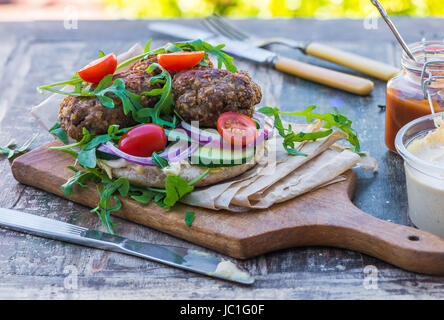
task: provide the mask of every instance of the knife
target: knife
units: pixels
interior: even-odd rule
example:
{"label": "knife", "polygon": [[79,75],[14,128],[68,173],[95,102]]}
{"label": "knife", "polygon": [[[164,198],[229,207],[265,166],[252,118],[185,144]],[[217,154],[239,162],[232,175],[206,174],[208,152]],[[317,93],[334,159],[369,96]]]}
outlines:
{"label": "knife", "polygon": [[209,43],[214,46],[221,44],[225,44],[223,51],[236,56],[254,61],[254,62],[271,66],[278,70],[312,81],[360,95],[368,95],[374,89],[374,83],[368,79],[363,78],[305,63],[292,59],[280,56],[275,53],[265,49],[255,47],[241,41],[233,40],[201,30],[181,25],[161,22],[149,23],[150,30],[169,35],[177,38],[186,39],[200,39]]}
{"label": "knife", "polygon": [[244,41],[256,47],[265,47],[271,44],[278,44],[299,50],[303,53],[309,55],[338,64],[361,72],[382,80],[388,81],[401,71],[400,69],[388,64],[345,51],[323,44],[311,41],[298,41],[288,38],[281,37],[259,38],[254,35],[248,34],[234,26],[231,21],[216,13],[211,14],[213,15],[207,17],[202,21],[207,28],[212,32],[226,36],[229,38]]}
{"label": "knife", "polygon": [[0,208],[0,226],[22,232],[34,234],[42,237],[59,240],[96,248],[118,252],[139,257],[158,262],[182,269],[238,283],[250,285],[254,283],[254,279],[248,273],[237,268],[233,263],[201,251],[172,246],[151,244],[132,240],[122,237],[74,225],[51,219],[30,214],[15,210]]}

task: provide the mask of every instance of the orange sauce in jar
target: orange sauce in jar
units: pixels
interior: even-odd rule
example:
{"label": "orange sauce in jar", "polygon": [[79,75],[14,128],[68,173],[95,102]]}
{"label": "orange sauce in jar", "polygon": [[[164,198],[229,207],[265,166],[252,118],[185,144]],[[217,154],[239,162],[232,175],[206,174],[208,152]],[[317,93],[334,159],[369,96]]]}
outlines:
{"label": "orange sauce in jar", "polygon": [[[409,98],[404,98],[399,90],[387,88],[386,109],[385,139],[386,146],[392,151],[396,152],[394,141],[397,133],[402,127],[411,121],[425,115],[431,114],[431,108],[427,99],[420,100]],[[442,109],[438,103],[439,102],[433,101],[434,111],[436,112],[440,112],[444,111],[444,106]]]}
{"label": "orange sauce in jar", "polygon": [[[402,67],[402,71],[393,78],[387,83],[386,108],[385,139],[386,146],[394,152],[396,152],[394,140],[397,134],[400,129],[409,122],[426,115],[431,114],[432,108],[427,97],[424,96],[423,83],[428,94],[430,95],[434,112],[444,112],[444,42],[440,41],[424,41],[409,45],[410,49],[415,57],[415,60],[411,59],[404,53],[401,60]],[[428,83],[429,77],[433,77],[433,80]]]}

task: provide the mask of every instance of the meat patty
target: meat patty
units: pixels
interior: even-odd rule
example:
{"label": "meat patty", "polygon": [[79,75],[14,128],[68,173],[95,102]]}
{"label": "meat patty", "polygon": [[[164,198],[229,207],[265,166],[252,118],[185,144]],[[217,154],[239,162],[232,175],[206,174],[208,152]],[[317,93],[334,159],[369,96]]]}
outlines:
{"label": "meat patty", "polygon": [[[112,94],[108,95],[114,100],[114,108],[108,108],[102,105],[100,101],[94,97],[78,97],[70,96],[66,97],[60,105],[59,114],[59,123],[62,129],[64,129],[70,137],[76,140],[80,140],[83,135],[83,128],[86,128],[89,132],[97,135],[106,133],[110,125],[118,125],[122,128],[137,124],[133,119],[131,114],[125,115],[123,111],[123,107],[120,98]],[[158,75],[161,71],[158,67],[149,74],[146,70],[151,64],[157,62],[157,56],[152,56],[147,59],[141,59],[134,64],[125,72],[115,75],[114,80],[119,77],[124,81],[126,89],[131,92],[138,94],[150,91],[156,88],[161,88],[162,84],[158,83],[153,85],[150,82],[151,76]],[[142,95],[141,100],[141,105],[146,108],[152,108],[159,101],[159,96]],[[211,61],[207,60],[208,67],[199,66],[195,68],[205,68],[212,67]],[[175,73],[170,73],[172,77]],[[92,86],[92,90],[96,87]]]}
{"label": "meat patty", "polygon": [[[59,116],[59,124],[67,133],[70,137],[76,140],[80,140],[83,135],[83,128],[94,134],[102,134],[106,133],[110,125],[118,125],[122,128],[136,124],[131,114],[126,115],[124,114],[121,100],[113,94],[108,94],[114,100],[114,108],[109,108],[102,105],[98,98],[92,97],[78,97],[70,96],[66,97],[60,105]],[[151,74],[145,71],[148,66],[154,62],[158,62],[155,56],[148,59],[143,59],[137,62],[128,71],[116,75],[113,79],[120,78],[124,81],[126,89],[131,92],[139,94],[142,92],[149,91],[155,88],[160,88],[162,84],[157,84],[151,85],[150,80],[152,76],[160,73],[160,69],[155,69]],[[144,107],[153,107],[160,97],[154,96],[142,95],[140,104]]]}
{"label": "meat patty", "polygon": [[172,94],[175,101],[175,110],[188,122],[195,121],[199,121],[200,126],[211,127],[216,127],[217,120],[220,114],[227,112],[238,112],[251,117],[254,112],[254,105],[258,104],[262,98],[261,87],[252,80],[247,72],[240,72],[232,73],[226,70],[216,69],[192,69],[177,73],[173,79]]}

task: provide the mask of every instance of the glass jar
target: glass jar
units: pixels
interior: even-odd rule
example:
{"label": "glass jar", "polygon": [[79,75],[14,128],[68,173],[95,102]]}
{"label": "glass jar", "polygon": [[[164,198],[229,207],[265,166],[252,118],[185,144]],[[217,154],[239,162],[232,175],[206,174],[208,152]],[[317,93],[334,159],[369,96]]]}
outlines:
{"label": "glass jar", "polygon": [[436,112],[444,111],[444,41],[423,41],[409,45],[409,46],[417,61],[413,61],[404,51],[401,59],[402,71],[388,82],[387,86],[386,109],[385,138],[385,143],[390,150],[396,152],[394,141],[397,133],[407,123],[417,118]]}
{"label": "glass jar", "polygon": [[[398,152],[404,160],[408,201],[408,210],[409,216],[414,225],[419,228],[433,233],[444,238],[444,164],[441,159],[444,152],[442,148],[442,140],[440,145],[425,138],[429,132],[437,130],[435,120],[441,118],[444,123],[444,113],[438,113],[421,117],[407,124],[398,132],[395,142],[396,148]],[[428,151],[423,149],[417,150],[415,154],[408,146],[418,139],[423,139],[424,144],[430,143]],[[440,153],[440,157],[432,161],[432,150]]]}

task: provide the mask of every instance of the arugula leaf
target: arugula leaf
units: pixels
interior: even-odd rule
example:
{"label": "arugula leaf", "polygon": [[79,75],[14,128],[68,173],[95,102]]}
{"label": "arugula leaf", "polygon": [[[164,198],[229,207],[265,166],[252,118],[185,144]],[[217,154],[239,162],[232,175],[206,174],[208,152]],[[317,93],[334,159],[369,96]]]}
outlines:
{"label": "arugula leaf", "polygon": [[170,208],[176,204],[181,198],[187,194],[192,192],[194,189],[194,187],[188,184],[188,182],[183,178],[179,176],[172,176],[168,175],[166,179],[165,184],[166,196],[163,202],[166,208]]}
{"label": "arugula leaf", "polygon": [[233,58],[220,50],[226,45],[221,44],[215,47],[204,41],[197,39],[198,40],[184,41],[172,43],[168,43],[163,46],[153,50],[147,50],[147,46],[146,46],[143,54],[137,56],[124,61],[117,66],[117,70],[129,65],[138,60],[142,59],[146,59],[151,56],[159,53],[176,52],[185,50],[196,51],[204,51],[205,55],[201,62],[201,65],[208,58],[207,54],[210,53],[214,55],[217,59],[219,69],[223,65],[231,72],[236,72],[237,70],[236,66],[233,63]]}
{"label": "arugula leaf", "polygon": [[155,152],[153,152],[152,156],[152,160],[155,165],[161,169],[162,169],[169,166],[169,162],[168,159],[164,158],[160,156]]}
{"label": "arugula leaf", "polygon": [[63,193],[68,196],[73,194],[73,188],[74,184],[78,184],[83,188],[87,188],[89,187],[85,184],[89,181],[93,180],[97,181],[96,177],[93,173],[84,171],[81,171],[76,168],[72,166],[70,166],[66,167],[74,171],[75,173],[66,183],[61,186]]}
{"label": "arugula leaf", "polygon": [[[102,173],[99,173],[100,178],[102,179],[103,187],[97,186],[98,191],[100,196],[100,200],[96,208],[95,208],[90,211],[97,214],[107,229],[111,234],[115,234],[113,229],[116,224],[111,220],[110,214],[111,212],[120,210],[122,204],[119,198],[115,195],[113,195],[117,190],[121,196],[127,196],[130,188],[130,185],[128,179],[122,177],[116,180],[109,179],[107,176]],[[115,200],[115,204],[113,207],[111,204],[111,198]]]}
{"label": "arugula leaf", "polygon": [[175,126],[175,115],[172,121],[167,121],[161,118],[161,115],[171,115],[173,110],[174,102],[172,95],[172,81],[171,74],[158,63],[153,63],[147,68],[147,72],[151,73],[153,71],[157,68],[161,70],[161,73],[155,76],[151,77],[150,82],[153,84],[161,82],[164,86],[160,89],[154,89],[148,92],[142,92],[141,95],[155,96],[160,95],[159,101],[155,105],[153,108],[143,108],[139,110],[134,117],[135,120],[141,123],[145,123],[150,122],[158,124],[162,126],[168,126],[174,128]]}
{"label": "arugula leaf", "polygon": [[[232,57],[221,51],[221,49],[225,47],[224,43],[215,47],[214,47],[208,43],[198,39],[196,40],[181,42],[176,43],[176,45],[183,49],[184,48],[190,49],[193,51],[203,51],[206,53],[210,53],[214,55],[217,59],[219,70],[222,66],[222,64],[225,65],[226,69],[231,72],[237,72],[237,68],[233,63],[233,57]],[[208,57],[203,57],[206,58]]]}
{"label": "arugula leaf", "polygon": [[185,218],[185,222],[187,226],[191,227],[192,223],[194,220],[195,216],[195,212],[188,211],[187,213],[186,211]]}
{"label": "arugula leaf", "polygon": [[[88,180],[103,184],[97,186],[100,197],[97,207],[90,211],[96,213],[109,232],[114,235],[114,226],[116,225],[111,219],[110,213],[120,210],[122,204],[120,200],[116,195],[116,191],[123,197],[129,196],[130,198],[143,204],[148,204],[154,200],[156,204],[163,208],[168,209],[175,205],[182,197],[194,190],[193,184],[204,177],[209,171],[208,169],[196,179],[189,183],[183,177],[173,176],[167,176],[164,189],[141,187],[131,185],[128,179],[121,177],[117,179],[111,179],[101,168],[86,168],[86,171],[80,170],[74,167],[68,167],[76,173],[62,186],[63,192],[67,195],[73,195],[73,185],[77,183],[82,187],[86,188]],[[110,202],[114,199],[115,205]]]}
{"label": "arugula leaf", "polygon": [[130,189],[130,198],[131,198],[136,201],[143,204],[147,204],[151,202],[155,196],[155,192],[144,188],[131,186]]}
{"label": "arugula leaf", "polygon": [[[103,154],[96,150],[98,146],[112,140],[119,140],[121,135],[128,130],[119,130],[119,126],[110,126],[108,130],[108,134],[96,136],[97,135],[92,134],[85,128],[82,129],[83,134],[82,139],[78,142],[68,145],[61,146],[57,147],[50,147],[49,150],[57,150],[65,152],[70,154],[77,159],[79,163],[82,167],[91,169],[96,167],[97,161],[97,156],[99,152],[100,158],[111,159],[115,159],[117,158],[110,155]],[[78,152],[70,150],[74,148],[80,148],[80,151]]]}
{"label": "arugula leaf", "polygon": [[49,133],[50,133],[56,136],[59,140],[65,144],[66,144],[70,141],[68,141],[68,137],[66,133],[60,126],[59,121],[57,121],[54,126],[49,129]]}
{"label": "arugula leaf", "polygon": [[86,168],[95,168],[96,166],[96,151],[95,149],[87,150],[84,149],[80,151],[77,156],[77,160],[78,160],[80,165]]}
{"label": "arugula leaf", "polygon": [[16,149],[13,148],[16,146],[13,139],[5,146],[0,148],[0,154],[7,155],[7,159],[11,161],[15,159],[17,157],[27,152],[28,151],[30,146],[39,135],[38,133],[33,136],[33,137],[29,139],[20,147]]}
{"label": "arugula leaf", "polygon": [[96,154],[96,149],[99,145],[107,142],[113,139],[111,138],[113,137],[106,135],[100,135],[102,136],[97,136],[91,139],[82,149],[78,154],[77,157],[78,162],[79,160],[79,164],[86,168],[95,168],[97,159]]}
{"label": "arugula leaf", "polygon": [[122,102],[123,110],[125,115],[129,114],[130,112],[133,113],[143,108],[140,102],[141,96],[126,90],[124,81],[120,78],[118,78],[109,86],[99,90],[95,90],[93,93],[100,101],[104,106],[110,108],[114,108],[114,100],[106,95],[108,93],[112,93],[116,95]]}
{"label": "arugula leaf", "polygon": [[[291,155],[304,155],[293,148],[295,142],[300,142],[306,140],[316,140],[327,136],[332,132],[330,128],[335,127],[348,134],[347,140],[353,147],[353,151],[358,153],[360,150],[360,144],[355,130],[351,127],[352,121],[337,111],[321,114],[311,112],[317,107],[315,106],[311,106],[300,112],[281,112],[277,107],[270,107],[266,106],[259,109],[258,111],[270,116],[274,117],[274,124],[279,133],[284,139],[283,146]],[[301,133],[297,134],[291,130],[291,125],[287,128],[284,127],[279,115],[302,116],[306,118],[307,122],[311,122],[315,119],[319,119],[323,121],[323,128],[329,130],[323,131],[319,131],[311,133]]]}
{"label": "arugula leaf", "polygon": [[71,79],[63,81],[50,84],[37,87],[37,90],[38,92],[43,94],[43,90],[50,91],[51,91],[50,87],[51,88],[55,86],[67,85],[71,85],[75,86],[84,82],[76,73]]}
{"label": "arugula leaf", "polygon": [[145,45],[144,49],[144,53],[149,52],[152,40],[153,39],[149,39]]}

